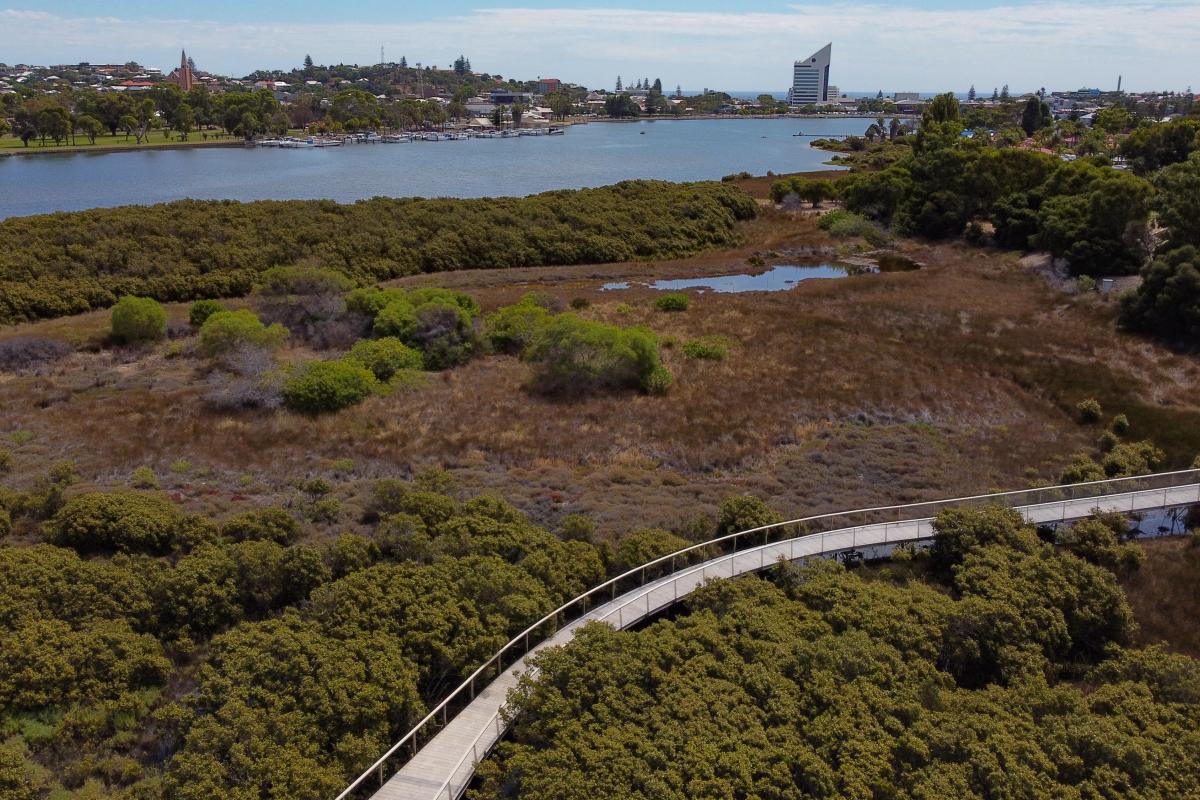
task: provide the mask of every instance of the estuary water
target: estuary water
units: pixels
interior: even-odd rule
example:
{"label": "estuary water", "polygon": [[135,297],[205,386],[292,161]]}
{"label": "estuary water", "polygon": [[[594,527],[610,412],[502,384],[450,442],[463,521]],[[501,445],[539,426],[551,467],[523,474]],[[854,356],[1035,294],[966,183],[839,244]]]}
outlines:
{"label": "estuary water", "polygon": [[327,198],[346,203],[375,196],[475,197],[526,195],[550,190],[601,186],[629,179],[709,180],[745,170],[756,175],[821,169],[832,154],[809,147],[813,137],[862,134],[872,120],[860,118],[770,119],[673,120],[573,125],[564,136],[389,144],[359,144],[328,148],[286,149],[253,147],[207,148],[87,154],[0,157],[0,218],[99,207],[157,203],[188,198],[246,200]]}

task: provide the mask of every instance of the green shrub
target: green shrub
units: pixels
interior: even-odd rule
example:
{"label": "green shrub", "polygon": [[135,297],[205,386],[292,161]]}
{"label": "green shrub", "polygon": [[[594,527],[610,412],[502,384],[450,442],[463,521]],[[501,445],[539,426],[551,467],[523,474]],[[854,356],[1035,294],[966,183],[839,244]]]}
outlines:
{"label": "green shrub", "polygon": [[347,311],[364,316],[373,321],[384,308],[393,302],[406,300],[407,296],[403,289],[397,288],[391,288],[367,287],[353,290],[346,295],[345,300]]}
{"label": "green shrub", "polygon": [[395,337],[385,337],[380,339],[359,341],[351,349],[347,357],[351,361],[358,363],[370,370],[379,381],[388,382],[399,372],[406,370],[419,370],[423,368],[424,361],[421,353],[409,347]]}
{"label": "green shrub", "polygon": [[1161,465],[1165,457],[1164,453],[1150,441],[1141,441],[1117,444],[1104,458],[1101,465],[1106,476],[1111,478],[1126,477],[1149,474]]}
{"label": "green shrub", "polygon": [[1091,482],[1103,480],[1107,477],[1103,467],[1087,454],[1077,454],[1062,473],[1059,480],[1059,484],[1071,484]]}
{"label": "green shrub", "polygon": [[563,518],[561,524],[561,538],[567,541],[576,541],[591,542],[595,539],[596,527],[593,520],[583,514],[570,514]]}
{"label": "green shrub", "polygon": [[6,508],[0,507],[0,539],[4,538],[10,534],[13,528],[11,514]]}
{"label": "green shrub", "polygon": [[710,335],[686,342],[681,349],[687,358],[720,361],[727,357],[731,345],[729,337]]}
{"label": "green shrub", "polygon": [[1121,436],[1125,435],[1130,430],[1130,424],[1128,418],[1125,414],[1117,414],[1112,420],[1110,424],[1110,431],[1115,434]]}
{"label": "green shrub", "polygon": [[1076,409],[1080,422],[1084,424],[1094,424],[1100,421],[1103,411],[1099,402],[1093,398],[1089,398],[1078,403]]}
{"label": "green shrub", "polygon": [[298,367],[284,382],[282,393],[285,406],[300,413],[315,414],[334,412],[356,404],[371,394],[378,386],[378,381],[370,370],[358,363],[343,359],[339,360],[309,362]]}
{"label": "green shrub", "polygon": [[221,536],[233,542],[250,541],[268,541],[283,545],[290,545],[301,536],[301,527],[294,517],[285,509],[278,507],[268,507],[261,509],[242,513],[227,520],[219,527]]}
{"label": "green shrub", "polygon": [[6,448],[0,448],[0,475],[10,471],[12,466],[12,456],[10,451]]}
{"label": "green shrub", "polygon": [[641,327],[623,328],[582,319],[569,312],[550,318],[538,332],[525,354],[525,359],[535,365],[534,385],[540,391],[551,394],[582,394],[601,389],[640,388],[647,391],[663,388],[664,377],[657,336],[653,332]]}
{"label": "green shrub", "polygon": [[660,364],[653,369],[642,381],[642,387],[648,394],[657,395],[662,395],[666,393],[674,381],[674,376],[666,366]]}
{"label": "green shrub", "polygon": [[122,296],[113,308],[111,315],[111,328],[113,339],[121,343],[130,344],[160,340],[166,335],[166,311],[154,298],[127,296]]}
{"label": "green shrub", "polygon": [[211,315],[218,312],[226,310],[224,306],[216,300],[208,299],[203,299],[195,302],[191,305],[189,312],[189,321],[190,325],[196,328],[200,328]]}
{"label": "green shrub", "polygon": [[589,308],[591,304],[587,298],[577,297],[570,300],[570,308],[577,310],[583,310]]}
{"label": "green shrub", "polygon": [[266,327],[254,312],[244,309],[232,311],[221,311],[211,314],[200,328],[198,351],[203,355],[211,357],[224,355],[244,346],[274,349],[279,347],[288,334],[288,330],[278,323]]}
{"label": "green shrub", "polygon": [[669,312],[677,312],[686,311],[690,306],[690,299],[687,295],[676,293],[670,293],[657,298],[654,303],[655,308],[660,311]]}
{"label": "green shrub", "polygon": [[784,518],[758,498],[749,494],[726,497],[719,505],[715,535],[720,536],[782,522]]}
{"label": "green shrub", "polygon": [[494,350],[501,353],[519,354],[528,346],[540,328],[551,315],[547,309],[534,303],[528,295],[516,304],[501,308],[486,317],[486,334]]}
{"label": "green shrub", "polygon": [[185,526],[185,516],[165,495],[151,492],[122,491],[111,493],[87,493],[68,499],[63,506],[43,527],[43,533],[51,543],[85,552],[161,553],[168,550]]}
{"label": "green shrub", "polygon": [[159,483],[155,472],[149,466],[140,466],[131,472],[130,484],[133,488],[140,489],[159,489]]}
{"label": "green shrub", "polygon": [[673,553],[688,546],[687,541],[664,530],[648,528],[631,532],[620,539],[614,551],[613,571],[619,574],[626,572],[656,559]]}
{"label": "green shrub", "polygon": [[277,266],[262,272],[256,289],[257,293],[276,297],[333,294],[341,294],[350,290],[354,282],[342,273],[327,268],[308,266]]}
{"label": "green shrub", "polygon": [[378,337],[393,337],[405,342],[409,342],[418,322],[415,309],[411,301],[405,296],[393,298],[377,312],[374,318],[373,333]]}

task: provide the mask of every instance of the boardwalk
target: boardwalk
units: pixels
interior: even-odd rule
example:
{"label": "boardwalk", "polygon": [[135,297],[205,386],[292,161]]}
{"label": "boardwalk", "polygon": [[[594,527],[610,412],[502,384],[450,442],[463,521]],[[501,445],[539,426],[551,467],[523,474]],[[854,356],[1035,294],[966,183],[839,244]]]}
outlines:
{"label": "boardwalk", "polygon": [[[886,556],[897,544],[926,541],[933,537],[932,515],[920,518],[845,527],[745,548],[665,575],[611,599],[555,633],[491,682],[374,794],[375,800],[455,800],[465,790],[479,761],[485,757],[506,730],[500,713],[509,690],[517,684],[517,674],[528,666],[528,659],[544,648],[568,643],[579,627],[589,621],[602,621],[622,630],[677,602],[711,578],[726,578],[762,570],[782,560],[795,561],[857,551],[869,557]],[[1171,509],[1200,503],[1200,470],[1138,479],[1138,483],[1114,481],[1095,483],[1096,493],[1079,497],[1081,487],[1071,487],[1069,496],[1042,502],[1036,500],[1069,491],[1058,488],[922,504],[926,508],[970,502],[1008,502],[1033,524],[1050,524],[1084,518],[1096,510],[1126,513]],[[1010,501],[1017,495],[1035,501],[1021,504]],[[1111,491],[1137,486],[1133,491]],[[359,781],[370,780],[371,771]]]}

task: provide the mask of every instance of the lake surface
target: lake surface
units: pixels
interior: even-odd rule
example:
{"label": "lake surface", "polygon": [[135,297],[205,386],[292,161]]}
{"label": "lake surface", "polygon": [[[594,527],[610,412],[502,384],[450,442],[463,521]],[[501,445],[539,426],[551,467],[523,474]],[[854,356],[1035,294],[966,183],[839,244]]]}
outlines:
{"label": "lake surface", "polygon": [[814,119],[644,121],[629,123],[595,123],[570,127],[565,136],[394,144],[364,144],[295,150],[271,148],[211,148],[0,158],[0,217],[133,204],[149,204],[189,198],[249,200],[330,198],[345,203],[375,196],[429,196],[474,197],[530,194],[557,189],[601,186],[629,179],[708,180],[743,171],[759,175],[820,169],[832,154],[809,147],[813,136],[861,135],[872,120],[860,118]]}
{"label": "lake surface", "polygon": [[[675,279],[662,279],[638,285],[661,291],[675,291],[687,289],[709,290],[718,293],[769,292],[789,291],[802,281],[820,278],[841,278],[854,273],[856,268],[844,265],[826,264],[810,266],[777,266],[756,274],[744,273],[707,277]],[[615,291],[631,288],[631,282],[614,282],[604,284],[601,288],[605,291]]]}

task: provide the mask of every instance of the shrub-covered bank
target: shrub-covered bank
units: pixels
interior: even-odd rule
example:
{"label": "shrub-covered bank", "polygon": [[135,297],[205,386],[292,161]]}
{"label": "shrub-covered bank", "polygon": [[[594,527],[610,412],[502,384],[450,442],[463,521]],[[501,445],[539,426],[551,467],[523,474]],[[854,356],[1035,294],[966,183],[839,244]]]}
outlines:
{"label": "shrub-covered bank", "polygon": [[901,560],[876,581],[831,562],[779,567],[774,581],[748,578],[709,585],[687,601],[691,613],[624,634],[598,624],[584,628],[569,647],[552,649],[538,657],[539,676],[525,676],[513,697],[518,723],[495,757],[480,765],[481,785],[471,797],[571,800],[600,797],[672,799],[749,797],[800,800],[816,798],[1192,798],[1200,789],[1200,662],[1159,648],[1131,649],[1134,620],[1113,570],[1135,569],[1139,558],[1125,559],[1124,519],[1108,517],[1085,520],[1060,533],[1057,548],[1045,543],[1012,510],[947,510],[937,520],[938,537],[931,553],[900,552]]}
{"label": "shrub-covered bank", "polygon": [[267,268],[314,260],[362,285],[414,273],[479,268],[565,265],[679,257],[736,242],[735,222],[755,217],[755,201],[730,184],[631,181],[604,188],[554,192],[523,198],[453,199],[373,199],[348,205],[327,201],[266,201],[262,202],[188,201],[145,207],[128,207],[10,219],[0,223],[0,324],[72,314],[113,304],[119,296],[129,294],[171,301],[247,294]]}

